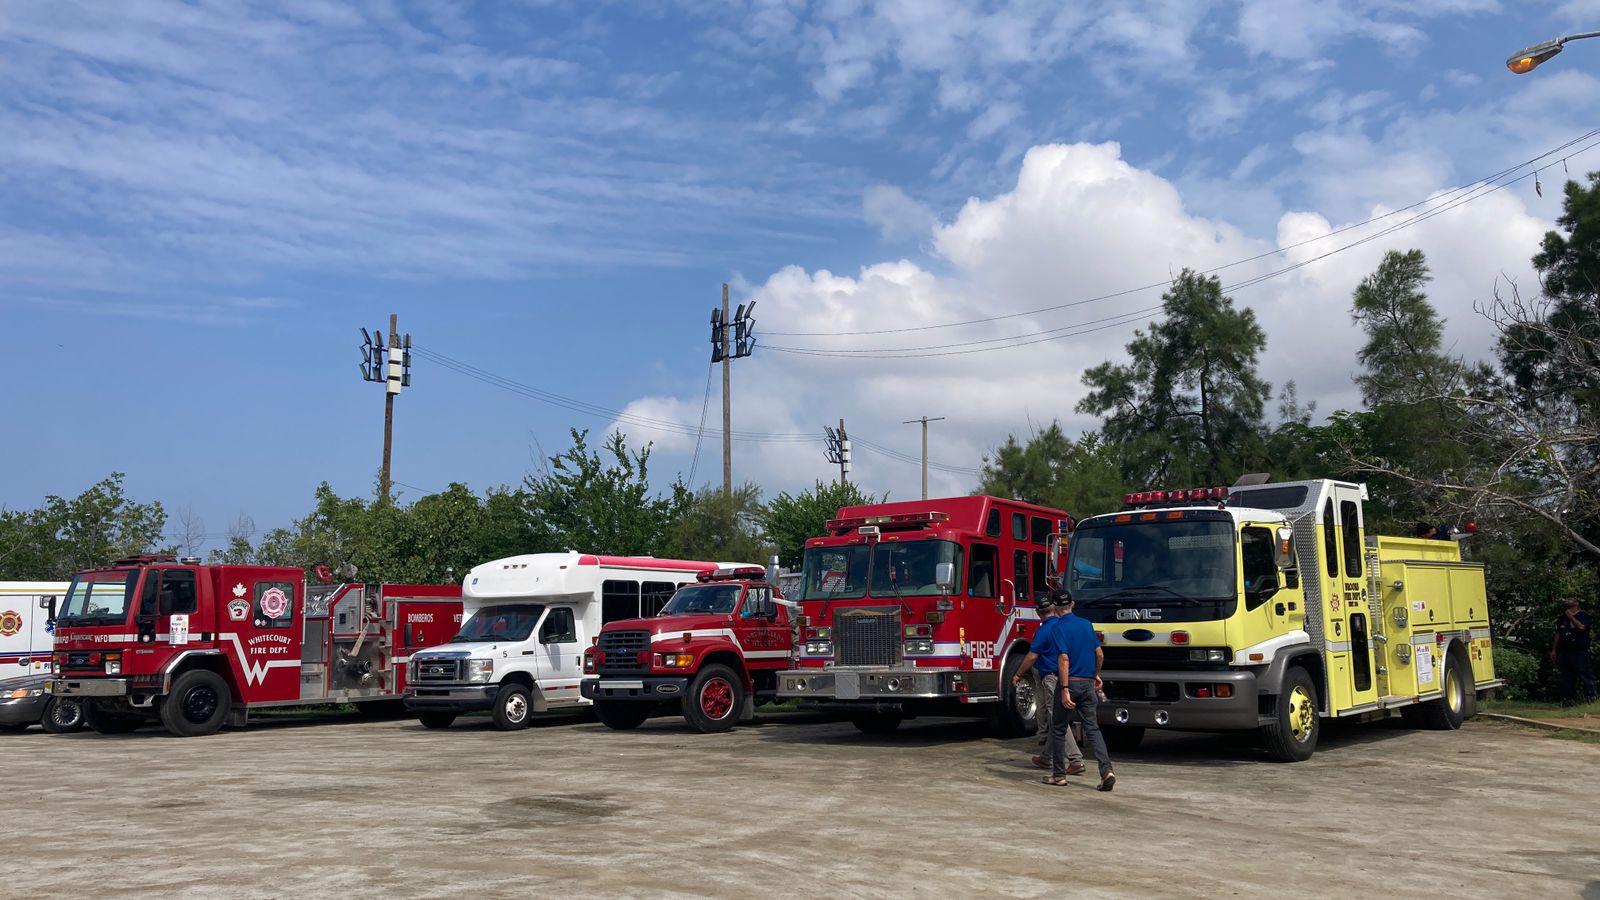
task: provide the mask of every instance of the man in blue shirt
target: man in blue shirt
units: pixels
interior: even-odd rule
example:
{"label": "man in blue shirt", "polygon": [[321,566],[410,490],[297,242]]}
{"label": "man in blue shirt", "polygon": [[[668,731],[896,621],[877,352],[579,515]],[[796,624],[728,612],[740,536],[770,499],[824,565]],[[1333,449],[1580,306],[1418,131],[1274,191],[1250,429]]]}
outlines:
{"label": "man in blue shirt", "polygon": [[[1042,623],[1036,631],[1030,646],[1035,649],[1026,655],[1012,679],[1014,688],[1018,687],[1030,669],[1037,669],[1039,689],[1036,695],[1037,710],[1036,715],[1037,726],[1044,746],[1040,754],[1032,757],[1032,762],[1041,768],[1049,768],[1054,746],[1053,735],[1050,727],[1054,696],[1058,693],[1059,683],[1057,671],[1058,651],[1053,650],[1043,655],[1037,651],[1057,621],[1054,594],[1044,594],[1036,599],[1036,607]],[[1066,737],[1069,774],[1081,774],[1084,770],[1081,753],[1070,731]]]}
{"label": "man in blue shirt", "polygon": [[1052,759],[1052,774],[1044,780],[1046,784],[1065,785],[1067,773],[1059,735],[1065,734],[1073,722],[1081,722],[1084,738],[1096,757],[1101,779],[1098,790],[1111,791],[1116,779],[1103,736],[1097,722],[1098,695],[1103,654],[1092,623],[1073,614],[1073,598],[1064,592],[1057,595],[1058,616],[1046,639],[1047,647],[1036,648],[1038,653],[1053,652],[1058,653],[1058,670],[1062,684],[1055,696],[1052,717],[1052,741],[1056,742]]}

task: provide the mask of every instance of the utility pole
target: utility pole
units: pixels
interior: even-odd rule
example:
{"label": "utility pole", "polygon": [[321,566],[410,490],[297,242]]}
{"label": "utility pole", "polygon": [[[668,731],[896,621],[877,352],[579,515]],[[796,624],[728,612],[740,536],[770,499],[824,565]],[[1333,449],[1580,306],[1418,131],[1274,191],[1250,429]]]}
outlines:
{"label": "utility pole", "polygon": [[825,455],[829,462],[840,466],[840,484],[848,483],[848,477],[851,470],[851,444],[848,438],[843,418],[840,418],[837,431],[830,427],[825,426],[825,434],[826,446]]}
{"label": "utility pole", "polygon": [[410,356],[411,338],[408,333],[402,337],[397,329],[397,315],[391,313],[387,337],[378,328],[369,333],[365,328],[361,329],[364,339],[361,369],[364,381],[385,384],[385,407],[383,447],[379,489],[380,501],[386,503],[390,502],[392,490],[391,463],[394,401],[404,387],[410,387]]}
{"label": "utility pole", "polygon": [[[731,439],[731,360],[728,329],[724,327],[722,331],[722,419],[723,441],[723,482],[725,495],[731,497],[732,490]],[[722,300],[721,309],[723,323],[729,320],[729,287],[725,281],[722,285]]]}
{"label": "utility pole", "polygon": [[726,494],[732,494],[731,435],[731,360],[751,356],[755,342],[753,335],[753,310],[756,303],[741,304],[730,317],[728,283],[722,283],[722,306],[712,308],[711,320],[712,363],[722,362],[723,428],[723,487]]}
{"label": "utility pole", "polygon": [[923,500],[928,499],[928,487],[929,483],[928,472],[928,423],[935,421],[942,421],[946,417],[933,417],[923,416],[918,419],[906,420],[901,424],[916,424],[920,422],[922,429],[922,453],[921,457],[922,495]]}

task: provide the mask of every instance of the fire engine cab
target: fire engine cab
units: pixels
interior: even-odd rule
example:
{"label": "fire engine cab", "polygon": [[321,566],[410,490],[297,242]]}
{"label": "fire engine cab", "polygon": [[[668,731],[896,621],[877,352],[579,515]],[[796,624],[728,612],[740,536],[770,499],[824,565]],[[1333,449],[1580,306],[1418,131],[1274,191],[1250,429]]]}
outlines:
{"label": "fire engine cab", "polygon": [[619,731],[636,728],[653,714],[677,708],[693,728],[703,733],[726,731],[753,713],[755,704],[775,698],[778,672],[788,667],[793,640],[790,616],[763,568],[752,566],[725,566],[699,575],[696,582],[681,587],[656,617],[614,621],[603,626],[595,645],[586,652],[585,672],[595,676],[582,681],[582,695],[593,702],[600,722]]}
{"label": "fire engine cab", "polygon": [[197,560],[145,554],[117,561],[108,567],[80,572],[73,580],[60,607],[49,610],[56,629],[51,694],[84,700],[89,726],[100,733],[124,733],[156,719],[175,735],[194,736],[214,733],[225,723],[243,726],[253,709],[347,702],[369,710],[372,704],[396,705],[404,689],[404,665],[411,651],[454,633],[460,619],[459,587],[418,585],[306,584],[300,568],[202,565]]}
{"label": "fire engine cab", "polygon": [[1105,694],[1098,718],[1112,746],[1134,747],[1148,728],[1207,731],[1258,730],[1271,756],[1286,761],[1305,760],[1315,751],[1322,718],[1378,717],[1397,709],[1409,722],[1452,730],[1474,712],[1476,693],[1501,685],[1494,672],[1483,565],[1463,561],[1457,541],[1366,535],[1363,514],[1366,485],[1323,479],[1273,484],[1263,475],[1243,478],[1234,487],[1134,493],[1125,498],[1125,510],[1084,519],[1073,534],[1064,582],[1079,615],[1093,622],[1103,641]]}
{"label": "fire engine cab", "polygon": [[779,697],[801,699],[806,705],[845,710],[863,732],[889,731],[916,714],[985,715],[1003,735],[1018,736],[1036,731],[1038,699],[1029,680],[1014,690],[1010,677],[1024,657],[1039,623],[1033,600],[1052,588],[1062,538],[1073,521],[1059,510],[990,495],[845,507],[826,526],[828,534],[806,541],[798,600],[802,613],[797,665],[779,676]]}

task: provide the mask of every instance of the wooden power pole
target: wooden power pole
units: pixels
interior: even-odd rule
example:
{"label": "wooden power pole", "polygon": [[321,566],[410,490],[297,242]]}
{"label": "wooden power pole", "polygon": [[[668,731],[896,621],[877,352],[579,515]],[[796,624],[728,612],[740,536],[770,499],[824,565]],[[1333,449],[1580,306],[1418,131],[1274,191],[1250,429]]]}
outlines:
{"label": "wooden power pole", "polygon": [[[722,419],[723,441],[723,486],[726,495],[732,496],[731,434],[731,357],[729,341],[729,329],[725,327],[722,331]],[[729,287],[727,283],[722,283],[722,320],[725,324],[730,321],[729,297]]]}

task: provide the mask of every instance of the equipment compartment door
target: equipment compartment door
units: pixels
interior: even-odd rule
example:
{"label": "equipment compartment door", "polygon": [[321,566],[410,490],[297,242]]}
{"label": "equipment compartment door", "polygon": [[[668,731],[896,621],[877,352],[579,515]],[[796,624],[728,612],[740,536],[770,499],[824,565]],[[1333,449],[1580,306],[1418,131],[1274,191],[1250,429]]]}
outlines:
{"label": "equipment compartment door", "polygon": [[227,630],[220,635],[226,643],[234,676],[245,703],[301,699],[302,642],[304,638],[304,587],[299,581],[288,581],[282,571],[225,570],[221,583],[226,594]]}

